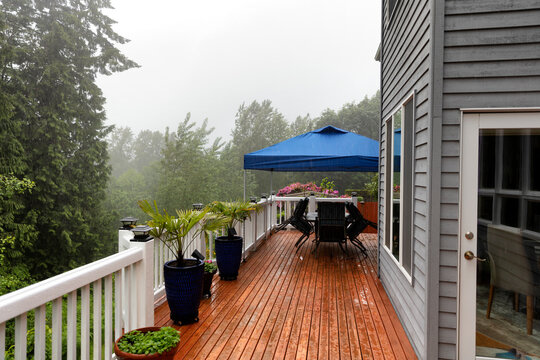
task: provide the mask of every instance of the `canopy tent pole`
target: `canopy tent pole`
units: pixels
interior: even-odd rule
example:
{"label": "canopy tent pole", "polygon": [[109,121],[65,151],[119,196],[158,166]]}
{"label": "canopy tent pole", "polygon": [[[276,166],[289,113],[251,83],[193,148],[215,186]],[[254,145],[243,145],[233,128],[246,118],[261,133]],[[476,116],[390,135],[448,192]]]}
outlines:
{"label": "canopy tent pole", "polygon": [[243,178],[244,182],[243,197],[244,203],[246,200],[246,171],[244,168],[244,180]]}

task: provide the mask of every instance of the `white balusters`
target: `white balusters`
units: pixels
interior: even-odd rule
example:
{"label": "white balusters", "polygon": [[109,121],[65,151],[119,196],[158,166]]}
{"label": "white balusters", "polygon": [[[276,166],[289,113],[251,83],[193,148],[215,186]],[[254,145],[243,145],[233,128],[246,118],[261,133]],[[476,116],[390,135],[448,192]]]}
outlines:
{"label": "white balusters", "polygon": [[104,288],[104,324],[105,322],[104,331],[104,353],[106,357],[108,354],[112,354],[112,350],[113,320],[113,280],[112,275],[108,275],[105,279]]}
{"label": "white balusters", "polygon": [[45,360],[46,336],[46,305],[42,305],[35,309],[35,314],[34,335],[35,333],[34,342],[35,340],[34,349],[34,354],[35,360]]}
{"label": "white balusters", "polygon": [[86,285],[81,288],[81,314],[80,318],[81,340],[81,353],[80,358],[83,360],[89,360],[90,348],[89,344],[90,340],[90,285]]}
{"label": "white balusters", "polygon": [[101,343],[102,335],[102,303],[101,305],[102,297],[102,283],[100,278],[94,282],[92,287],[93,291],[93,356],[93,360],[101,360],[102,342]]}
{"label": "white balusters", "polygon": [[67,309],[67,356],[68,360],[75,360],[77,356],[76,351],[77,333],[76,335],[77,327],[77,312],[76,314],[77,306],[77,290],[71,292],[68,296]]}
{"label": "white balusters", "polygon": [[26,360],[27,336],[27,313],[25,312],[15,318],[15,360]]}
{"label": "white balusters", "polygon": [[62,305],[63,301],[62,297],[53,300],[52,309],[52,359],[60,359],[62,356]]}

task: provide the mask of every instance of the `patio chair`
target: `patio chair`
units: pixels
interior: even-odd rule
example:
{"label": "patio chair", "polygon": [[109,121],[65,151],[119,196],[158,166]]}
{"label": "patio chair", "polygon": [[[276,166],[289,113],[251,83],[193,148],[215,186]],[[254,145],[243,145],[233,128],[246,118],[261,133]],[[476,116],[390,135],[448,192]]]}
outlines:
{"label": "patio chair", "polygon": [[347,236],[352,244],[362,251],[362,253],[367,257],[367,250],[362,241],[358,239],[358,235],[364,231],[368,226],[370,226],[377,230],[377,224],[365,219],[359,210],[354,204],[350,203],[346,203],[346,208],[349,213],[349,217],[347,219],[348,224],[346,230]]}
{"label": "patio chair", "polygon": [[304,214],[309,202],[309,198],[307,197],[304,199],[300,200],[296,206],[294,211],[292,215],[286,220],[283,223],[278,226],[276,232],[281,231],[279,230],[284,230],[289,224],[295,226],[290,222],[294,219],[298,219],[303,217],[305,218]]}
{"label": "patio chair", "polygon": [[316,246],[313,252],[315,252],[321,242],[337,242],[344,253],[347,253],[343,246],[346,242],[346,235],[345,228],[346,230],[345,210],[344,203],[320,202],[318,206],[317,231]]}
{"label": "patio chair", "polygon": [[[516,293],[515,299],[519,299],[518,294],[522,294],[526,296],[527,300],[526,308],[527,328],[527,334],[532,336],[533,326],[534,297],[540,297],[540,266],[537,259],[535,250],[538,245],[536,241],[523,239],[521,229],[514,228],[502,225],[488,225],[487,237],[489,264],[491,276],[488,303],[486,314],[486,318],[490,318],[495,287]],[[516,302],[515,306],[518,307]]]}

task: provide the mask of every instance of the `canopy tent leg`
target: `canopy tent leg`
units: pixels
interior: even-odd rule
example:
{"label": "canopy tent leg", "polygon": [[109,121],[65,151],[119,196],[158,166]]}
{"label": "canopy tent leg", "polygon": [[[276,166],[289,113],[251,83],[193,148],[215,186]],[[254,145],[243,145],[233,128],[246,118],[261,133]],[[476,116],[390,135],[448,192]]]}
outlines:
{"label": "canopy tent leg", "polygon": [[243,200],[246,201],[246,170],[244,170],[243,179],[244,183],[243,194]]}

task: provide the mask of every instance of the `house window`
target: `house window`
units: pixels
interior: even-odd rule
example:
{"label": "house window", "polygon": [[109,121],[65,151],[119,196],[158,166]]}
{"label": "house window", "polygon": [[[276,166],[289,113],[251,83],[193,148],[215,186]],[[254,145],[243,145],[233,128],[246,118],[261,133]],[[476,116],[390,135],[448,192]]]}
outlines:
{"label": "house window", "polygon": [[540,159],[540,132],[536,130],[531,130],[527,132],[518,132],[511,130],[495,130],[487,129],[481,131],[479,146],[479,165],[478,216],[482,225],[499,224],[521,229],[527,232],[528,236],[539,238],[540,226],[540,169],[538,165]]}
{"label": "house window", "polygon": [[413,187],[414,129],[414,97],[411,96],[386,122],[386,150],[385,195],[386,201],[385,238],[384,243],[387,250],[409,276],[412,272],[412,255]]}

